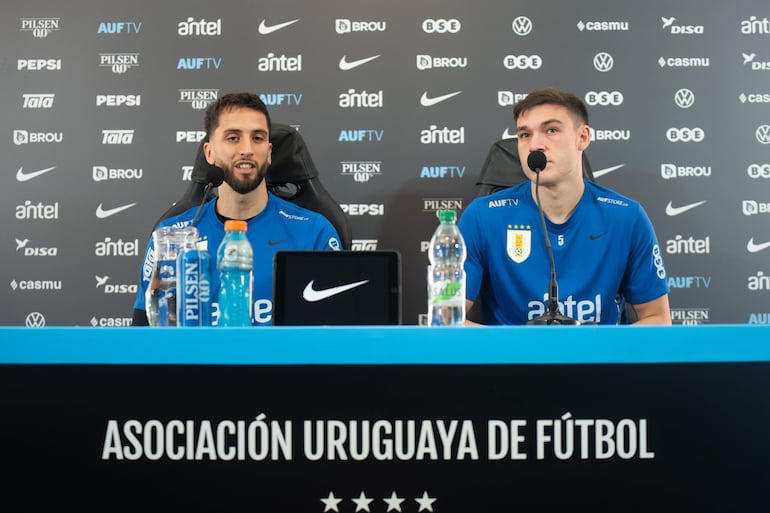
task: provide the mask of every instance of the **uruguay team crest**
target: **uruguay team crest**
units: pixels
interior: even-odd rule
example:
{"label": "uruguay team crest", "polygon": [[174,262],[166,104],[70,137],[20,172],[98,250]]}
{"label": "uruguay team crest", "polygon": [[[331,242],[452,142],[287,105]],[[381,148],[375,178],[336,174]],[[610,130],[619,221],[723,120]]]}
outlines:
{"label": "uruguay team crest", "polygon": [[507,253],[511,260],[518,264],[523,262],[529,257],[531,248],[531,226],[509,226],[507,233]]}

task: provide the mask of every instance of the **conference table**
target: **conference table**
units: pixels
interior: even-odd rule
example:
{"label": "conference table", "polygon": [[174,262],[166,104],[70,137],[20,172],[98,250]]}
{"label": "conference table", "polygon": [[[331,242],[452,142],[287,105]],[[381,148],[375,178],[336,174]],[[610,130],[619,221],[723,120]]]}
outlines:
{"label": "conference table", "polygon": [[699,326],[588,326],[498,327],[342,326],[243,328],[0,328],[0,467],[3,477],[1,511],[107,511],[330,512],[418,512],[590,511],[770,511],[770,325],[703,325]]}

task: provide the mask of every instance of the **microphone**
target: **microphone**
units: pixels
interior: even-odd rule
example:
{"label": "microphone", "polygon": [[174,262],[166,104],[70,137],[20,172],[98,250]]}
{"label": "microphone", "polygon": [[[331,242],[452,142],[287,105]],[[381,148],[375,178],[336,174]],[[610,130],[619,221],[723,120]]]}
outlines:
{"label": "microphone", "polygon": [[224,181],[224,172],[221,167],[207,164],[206,167],[205,176],[203,177],[204,181],[198,181],[197,183],[201,184],[205,183],[206,184],[202,194],[201,202],[192,221],[191,225],[195,226],[200,215],[203,207],[208,198],[208,195],[212,189],[221,185]]}
{"label": "microphone", "polygon": [[544,238],[550,265],[550,279],[548,289],[548,301],[545,313],[538,317],[527,322],[527,325],[580,325],[579,321],[563,315],[559,312],[558,297],[558,286],[556,278],[556,271],[552,248],[548,234],[545,219],[544,212],[541,205],[539,193],[539,184],[540,172],[547,166],[547,157],[542,151],[536,150],[529,154],[527,161],[528,167],[536,173],[536,182],[535,187],[536,197],[536,201],[542,225]]}

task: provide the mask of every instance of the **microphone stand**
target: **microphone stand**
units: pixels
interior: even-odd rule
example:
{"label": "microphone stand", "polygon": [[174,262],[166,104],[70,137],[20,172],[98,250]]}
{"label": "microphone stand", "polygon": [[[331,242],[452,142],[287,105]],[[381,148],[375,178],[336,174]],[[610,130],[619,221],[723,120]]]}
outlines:
{"label": "microphone stand", "polygon": [[556,278],[556,273],[555,264],[552,247],[549,238],[543,209],[541,205],[539,193],[539,181],[541,169],[539,167],[535,169],[536,175],[536,200],[542,225],[549,262],[550,268],[550,277],[548,295],[548,301],[545,313],[538,317],[527,322],[526,325],[580,325],[579,321],[563,315],[559,312],[558,295],[558,286]]}
{"label": "microphone stand", "polygon": [[206,185],[203,192],[203,197],[194,217],[191,224],[193,226],[195,226],[200,215],[203,207],[207,201],[208,194],[214,186],[213,182],[209,181]]}

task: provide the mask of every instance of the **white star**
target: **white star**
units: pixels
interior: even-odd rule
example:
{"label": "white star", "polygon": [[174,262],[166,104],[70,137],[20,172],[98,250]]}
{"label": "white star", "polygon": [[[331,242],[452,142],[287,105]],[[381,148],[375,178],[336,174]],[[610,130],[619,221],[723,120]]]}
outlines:
{"label": "white star", "polygon": [[351,499],[357,506],[355,511],[357,512],[362,510],[370,512],[369,505],[373,500],[366,497],[363,491],[362,491],[358,499]]}
{"label": "white star", "polygon": [[425,510],[433,512],[432,503],[436,501],[436,498],[432,498],[428,496],[427,491],[424,491],[422,498],[417,498],[413,499],[420,505],[418,512]]}
{"label": "white star", "polygon": [[383,499],[388,506],[387,512],[394,510],[400,512],[402,512],[400,504],[406,500],[397,496],[395,491],[393,491],[391,497]]}
{"label": "white star", "polygon": [[330,491],[328,498],[323,498],[319,499],[325,504],[324,512],[332,511],[332,510],[339,513],[338,504],[343,500],[341,499],[335,498],[333,492]]}

